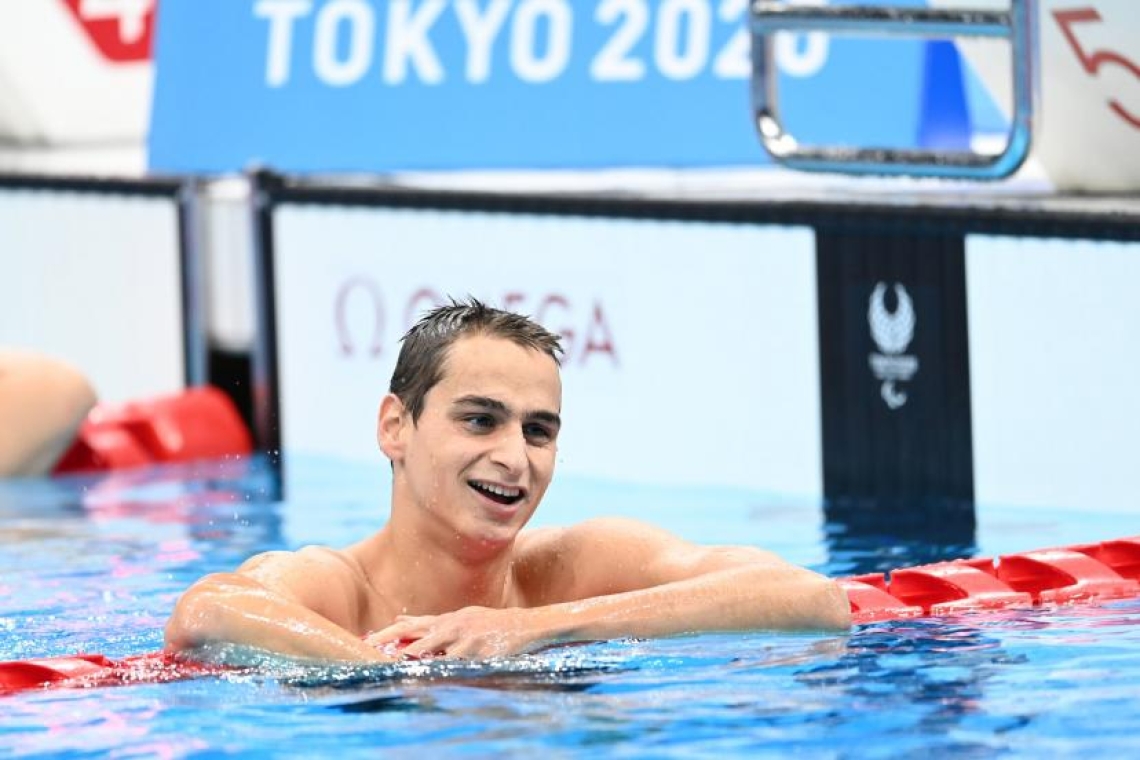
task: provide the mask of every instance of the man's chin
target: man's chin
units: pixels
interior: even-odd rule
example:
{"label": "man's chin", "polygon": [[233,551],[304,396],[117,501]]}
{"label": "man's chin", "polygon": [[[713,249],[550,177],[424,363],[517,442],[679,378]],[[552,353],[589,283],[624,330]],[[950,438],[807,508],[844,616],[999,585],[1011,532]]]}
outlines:
{"label": "man's chin", "polygon": [[475,561],[489,559],[510,549],[514,543],[520,529],[512,525],[503,525],[493,526],[481,525],[457,537],[462,545],[461,550],[464,555]]}
{"label": "man's chin", "polygon": [[484,527],[477,532],[477,539],[481,546],[491,549],[501,549],[509,547],[513,543],[519,532],[519,527],[512,525],[501,525],[492,527]]}

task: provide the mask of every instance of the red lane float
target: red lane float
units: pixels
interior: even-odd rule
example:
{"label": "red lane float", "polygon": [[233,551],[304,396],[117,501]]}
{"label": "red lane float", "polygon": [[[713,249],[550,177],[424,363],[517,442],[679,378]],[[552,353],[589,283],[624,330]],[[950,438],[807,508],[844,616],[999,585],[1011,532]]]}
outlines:
{"label": "red lane float", "polygon": [[[854,623],[860,624],[890,620],[1039,605],[1115,599],[1140,596],[1140,536],[1111,541],[986,558],[953,561],[895,570],[888,575],[870,574],[838,579],[848,596]],[[80,688],[137,683],[159,683],[224,672],[229,669],[181,660],[168,653],[159,652],[112,660],[95,653],[0,663],[0,696],[47,686]]]}
{"label": "red lane float", "polygon": [[1098,544],[1073,545],[1070,549],[1090,556],[1111,568],[1123,577],[1135,580],[1140,580],[1140,541],[1134,538],[1103,542]]}
{"label": "red lane float", "polygon": [[112,660],[100,654],[83,654],[18,661],[0,662],[0,696],[48,686],[64,688],[89,688],[137,683],[163,683],[197,676],[227,672],[228,668],[180,660],[164,651]]}
{"label": "red lane float", "polygon": [[75,441],[54,469],[54,474],[63,474],[112,470],[148,465],[180,463],[202,459],[249,454],[252,449],[251,437],[234,404],[222,391],[210,386],[189,389],[178,394],[116,405],[101,404],[92,410],[78,431]]}
{"label": "red lane float", "polygon": [[985,558],[944,562],[892,571],[889,575],[872,574],[839,579],[848,595],[855,624],[909,617],[935,616],[1012,607],[1125,598],[1140,596],[1140,540],[1140,536],[1105,542]]}

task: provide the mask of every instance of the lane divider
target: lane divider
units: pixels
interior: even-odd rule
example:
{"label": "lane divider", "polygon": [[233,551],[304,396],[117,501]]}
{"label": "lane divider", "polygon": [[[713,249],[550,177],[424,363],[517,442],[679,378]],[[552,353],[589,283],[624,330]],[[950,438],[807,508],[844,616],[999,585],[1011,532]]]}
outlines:
{"label": "lane divider", "polygon": [[211,458],[249,454],[252,449],[251,436],[237,409],[226,394],[213,386],[200,386],[175,394],[120,404],[99,404],[90,412],[80,428],[73,443],[54,469],[53,475],[114,470],[142,466],[179,463]]}
{"label": "lane divider", "polygon": [[[854,624],[1012,608],[1112,600],[1140,596],[1140,536],[1116,540],[986,558],[951,561],[894,570],[889,575],[869,574],[838,579],[849,597]],[[47,687],[85,688],[136,683],[158,683],[232,671],[228,668],[183,660],[163,651],[113,660],[97,653],[0,662],[0,695]]]}
{"label": "lane divider", "polygon": [[1140,597],[1140,536],[1109,541],[985,558],[951,561],[895,570],[888,575],[870,574],[839,579],[851,602],[853,621],[858,624],[894,619],[955,614],[1004,608]]}
{"label": "lane divider", "polygon": [[182,680],[198,676],[231,672],[233,668],[193,662],[177,658],[172,654],[160,651],[113,660],[99,654],[81,654],[16,661],[0,662],[0,696],[47,687],[78,688],[90,688],[138,683],[154,684]]}

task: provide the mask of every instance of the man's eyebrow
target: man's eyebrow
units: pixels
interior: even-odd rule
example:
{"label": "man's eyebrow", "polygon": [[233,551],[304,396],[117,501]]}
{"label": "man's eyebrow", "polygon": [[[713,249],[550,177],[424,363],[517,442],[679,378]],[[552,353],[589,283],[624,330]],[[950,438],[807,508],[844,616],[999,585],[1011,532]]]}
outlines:
{"label": "man's eyebrow", "polygon": [[453,401],[453,406],[471,406],[480,407],[489,410],[505,413],[509,411],[507,406],[503,402],[493,398],[481,396],[469,395],[458,398]]}
{"label": "man's eyebrow", "polygon": [[[495,398],[473,395],[469,395],[458,398],[453,401],[453,406],[473,406],[504,414],[509,414],[510,410],[506,404]],[[529,412],[524,415],[527,419],[540,421],[561,428],[561,417],[556,413],[551,411],[539,410],[537,411]]]}

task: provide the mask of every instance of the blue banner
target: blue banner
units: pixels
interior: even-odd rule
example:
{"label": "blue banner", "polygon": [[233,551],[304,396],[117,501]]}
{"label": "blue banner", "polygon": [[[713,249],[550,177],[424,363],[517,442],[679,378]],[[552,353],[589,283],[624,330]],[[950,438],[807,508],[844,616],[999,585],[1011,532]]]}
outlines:
{"label": "blue banner", "polygon": [[[229,172],[260,163],[287,172],[379,172],[412,170],[742,166],[767,161],[753,130],[749,102],[750,42],[746,24],[748,0],[195,0],[161,0],[157,25],[155,97],[149,147],[151,169],[163,172]],[[924,43],[914,40],[886,44],[807,34],[786,37],[777,47],[783,109],[793,132],[806,140],[848,144],[912,144],[919,132]]]}

